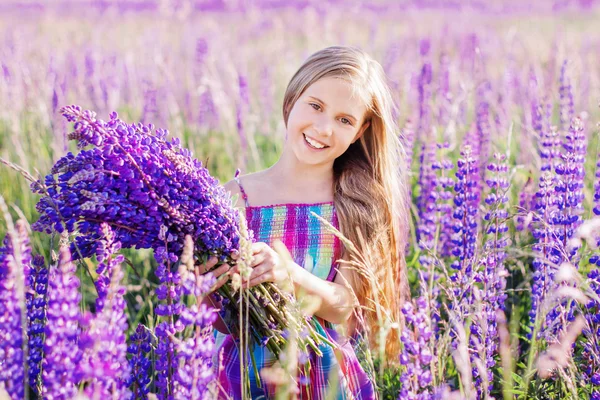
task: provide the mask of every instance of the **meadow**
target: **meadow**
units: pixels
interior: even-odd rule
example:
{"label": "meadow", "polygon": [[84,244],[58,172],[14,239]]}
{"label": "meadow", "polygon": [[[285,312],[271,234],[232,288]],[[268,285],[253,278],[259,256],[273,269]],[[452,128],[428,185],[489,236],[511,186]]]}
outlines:
{"label": "meadow", "polygon": [[[168,2],[67,3],[55,9],[27,5],[0,10],[0,188],[2,215],[0,237],[11,236],[23,247],[0,252],[0,398],[37,398],[37,393],[53,393],[61,379],[43,374],[50,360],[47,341],[55,313],[46,304],[67,288],[47,277],[76,275],[79,300],[68,307],[82,318],[74,323],[84,333],[80,351],[88,355],[110,342],[114,359],[87,360],[70,393],[117,398],[214,398],[214,376],[203,370],[202,388],[186,392],[174,376],[161,376],[160,298],[156,255],[150,250],[123,249],[123,260],[109,232],[103,240],[109,263],[97,254],[71,263],[61,246],[70,238],[30,228],[39,218],[38,200],[23,171],[43,180],[58,160],[78,147],[69,137],[74,125],[61,115],[61,108],[74,103],[108,121],[113,110],[126,123],[140,122],[169,130],[169,138],[177,138],[221,183],[232,179],[237,168],[248,174],[275,163],[286,139],[281,107],[285,86],[301,62],[315,50],[334,44],[359,45],[384,66],[397,104],[396,116],[409,161],[412,193],[411,240],[406,253],[413,301],[401,309],[407,321],[399,335],[403,351],[398,363],[383,363],[381,351],[367,352],[361,362],[373,375],[382,399],[600,399],[600,27],[600,11],[593,2],[554,3],[533,1],[527,8],[508,1],[503,9],[468,1],[464,7],[431,1],[430,7],[382,2],[347,5],[341,2],[267,6],[268,2],[196,7],[193,2]],[[98,306],[97,281],[109,265],[122,264],[106,283],[119,314]],[[90,375],[91,366],[112,364],[111,373]],[[20,364],[13,361],[17,343],[25,350]],[[62,345],[78,347],[79,333]],[[22,343],[10,335],[23,329]],[[105,328],[115,335],[109,339],[98,332]],[[38,291],[32,276],[47,287]],[[61,364],[60,354],[53,352],[53,363]],[[15,265],[30,269],[25,278]],[[204,332],[201,340],[211,344],[212,337]],[[14,377],[21,376],[22,396]],[[73,374],[66,366],[56,374]],[[287,387],[279,398],[290,397]],[[10,265],[10,257],[23,259]]]}

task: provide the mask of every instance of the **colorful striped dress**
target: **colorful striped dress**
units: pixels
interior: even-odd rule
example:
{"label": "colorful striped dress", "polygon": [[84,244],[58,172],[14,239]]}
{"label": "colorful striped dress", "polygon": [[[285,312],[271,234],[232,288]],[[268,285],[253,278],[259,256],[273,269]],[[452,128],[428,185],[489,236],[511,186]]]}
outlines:
{"label": "colorful striped dress", "polygon": [[[339,239],[331,233],[312,215],[311,210],[339,229],[337,216],[333,202],[310,204],[280,204],[268,206],[250,206],[245,192],[236,176],[245,203],[248,226],[254,233],[255,241],[265,242],[270,245],[277,239],[281,240],[289,250],[295,262],[315,275],[325,280],[333,281],[337,271],[335,262],[341,255],[341,247]],[[322,346],[323,358],[313,353],[308,355],[311,365],[310,377],[301,381],[299,399],[323,400],[330,390],[328,381],[338,382],[336,399],[355,400],[368,400],[376,398],[372,380],[361,366],[356,356],[355,347],[359,342],[354,338],[345,338],[338,334],[334,325],[318,317],[314,317],[317,322],[317,326],[338,347],[334,349],[327,345]],[[217,351],[215,355],[214,365],[218,370],[219,381],[221,388],[219,399],[241,399],[241,389],[240,364],[238,348],[239,340],[215,330]],[[251,357],[246,357],[249,363],[251,395],[253,399],[268,399],[274,397],[274,388],[269,386],[262,380],[259,388],[253,370]],[[262,367],[270,367],[276,361],[272,353],[265,347],[257,345],[252,349],[259,372]]]}

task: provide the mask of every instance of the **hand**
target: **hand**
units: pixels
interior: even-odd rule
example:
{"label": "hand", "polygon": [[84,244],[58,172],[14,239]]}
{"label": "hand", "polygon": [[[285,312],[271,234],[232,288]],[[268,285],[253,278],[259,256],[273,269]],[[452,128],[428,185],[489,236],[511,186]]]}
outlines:
{"label": "hand", "polygon": [[253,258],[251,264],[252,271],[248,282],[243,279],[242,288],[249,288],[264,282],[273,282],[277,283],[289,279],[289,274],[285,265],[278,254],[278,253],[265,243],[261,242],[252,243],[252,250]]}
{"label": "hand", "polygon": [[[216,280],[215,283],[211,289],[208,294],[212,293],[216,291],[226,283],[229,279],[231,275],[232,269],[230,265],[226,263],[223,264],[214,270],[212,272],[211,270],[218,262],[218,258],[214,256],[209,258],[206,263],[200,264],[198,272],[203,275],[209,272],[212,273]],[[239,256],[238,252],[234,250],[231,256],[232,259],[237,260]]]}

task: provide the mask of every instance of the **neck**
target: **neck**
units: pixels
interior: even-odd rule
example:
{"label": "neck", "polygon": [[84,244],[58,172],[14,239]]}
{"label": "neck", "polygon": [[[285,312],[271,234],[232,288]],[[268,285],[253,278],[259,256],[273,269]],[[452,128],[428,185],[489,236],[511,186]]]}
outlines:
{"label": "neck", "polygon": [[272,166],[265,171],[275,183],[288,188],[292,191],[296,191],[300,192],[308,190],[325,190],[333,196],[333,162],[322,164],[312,165],[299,162],[293,154],[289,155],[284,151],[278,161]]}

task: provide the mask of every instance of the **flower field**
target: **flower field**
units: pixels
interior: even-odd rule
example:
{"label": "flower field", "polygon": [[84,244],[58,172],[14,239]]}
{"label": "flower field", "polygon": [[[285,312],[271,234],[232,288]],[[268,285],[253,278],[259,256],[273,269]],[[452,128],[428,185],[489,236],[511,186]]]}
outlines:
{"label": "flower field", "polygon": [[[410,245],[406,252],[412,299],[402,307],[404,327],[382,324],[387,332],[398,328],[402,351],[398,360],[387,360],[380,350],[365,350],[360,363],[374,378],[381,399],[600,399],[600,25],[600,4],[594,1],[475,2],[315,2],[73,1],[50,3],[26,1],[0,5],[0,238],[5,238],[0,249],[0,398],[214,399],[218,392],[212,323],[219,313],[202,301],[213,280],[200,274],[194,262],[218,254],[221,262],[246,264],[251,237],[220,184],[232,179],[237,169],[249,174],[275,163],[286,141],[281,109],[285,86],[302,61],[316,50],[335,44],[360,46],[383,65],[398,107],[395,112],[410,165],[412,208]],[[265,332],[242,335],[242,341],[267,339],[273,351],[287,352],[280,369],[262,372],[285,376],[277,398],[293,398],[298,357],[289,355],[321,340],[315,331],[302,340],[300,309],[286,303],[286,294],[272,287],[241,298],[251,305],[247,321],[264,322]],[[235,293],[219,291],[228,312],[234,312]]]}

